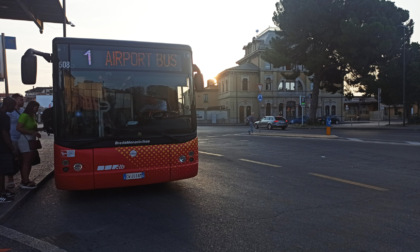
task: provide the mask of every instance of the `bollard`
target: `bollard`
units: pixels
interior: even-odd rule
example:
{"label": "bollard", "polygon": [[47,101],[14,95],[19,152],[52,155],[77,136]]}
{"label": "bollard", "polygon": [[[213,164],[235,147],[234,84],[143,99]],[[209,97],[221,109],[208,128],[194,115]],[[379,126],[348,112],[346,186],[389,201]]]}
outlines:
{"label": "bollard", "polygon": [[331,135],[331,118],[328,116],[326,119],[326,135]]}

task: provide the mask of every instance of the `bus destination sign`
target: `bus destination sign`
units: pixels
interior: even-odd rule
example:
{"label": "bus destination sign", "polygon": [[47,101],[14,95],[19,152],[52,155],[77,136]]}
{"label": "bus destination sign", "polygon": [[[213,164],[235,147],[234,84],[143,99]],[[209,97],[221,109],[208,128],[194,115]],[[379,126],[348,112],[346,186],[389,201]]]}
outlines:
{"label": "bus destination sign", "polygon": [[70,64],[71,68],[105,69],[134,70],[144,70],[167,71],[182,71],[183,54],[178,51],[164,49],[142,48],[109,48],[102,46],[73,46],[71,47],[70,58]]}

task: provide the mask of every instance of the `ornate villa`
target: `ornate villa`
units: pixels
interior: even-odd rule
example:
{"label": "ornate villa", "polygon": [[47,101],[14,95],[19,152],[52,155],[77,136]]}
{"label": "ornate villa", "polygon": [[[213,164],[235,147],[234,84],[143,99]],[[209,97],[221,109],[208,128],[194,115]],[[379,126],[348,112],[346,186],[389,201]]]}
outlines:
{"label": "ornate villa", "polygon": [[[244,57],[237,61],[238,66],[227,69],[218,74],[216,78],[217,82],[217,100],[212,100],[213,104],[207,106],[210,107],[219,107],[224,113],[218,112],[215,119],[215,114],[201,106],[203,98],[209,97],[211,91],[215,91],[213,85],[198,92],[197,99],[197,106],[199,119],[220,123],[240,124],[245,123],[247,116],[253,113],[255,117],[260,118],[266,115],[280,115],[290,120],[294,118],[309,115],[309,108],[311,101],[312,84],[309,76],[307,76],[302,72],[298,75],[288,66],[277,68],[262,59],[262,55],[266,49],[270,46],[271,39],[276,36],[276,28],[269,28],[259,34],[249,43],[243,47],[245,53]],[[343,102],[342,94],[333,94],[320,90],[318,105],[317,116],[332,115],[342,116]],[[300,97],[304,97],[306,101],[302,108],[300,104]],[[297,66],[300,70],[304,70],[302,66]]]}

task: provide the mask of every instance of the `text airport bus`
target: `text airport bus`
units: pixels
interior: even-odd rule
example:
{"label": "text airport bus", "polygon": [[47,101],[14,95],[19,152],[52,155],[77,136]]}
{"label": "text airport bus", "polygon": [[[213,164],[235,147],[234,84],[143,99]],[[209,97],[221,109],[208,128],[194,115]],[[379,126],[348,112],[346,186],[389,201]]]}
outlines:
{"label": "text airport bus", "polygon": [[121,187],[165,182],[195,177],[198,172],[198,148],[194,85],[203,85],[203,79],[199,69],[193,64],[191,47],[185,45],[108,40],[65,38],[55,38],[53,42],[52,54],[45,53],[29,49],[22,58],[22,81],[26,84],[34,84],[36,80],[36,55],[42,56],[53,64],[53,91],[54,169],[56,188],[66,190],[85,190],[102,188]]}

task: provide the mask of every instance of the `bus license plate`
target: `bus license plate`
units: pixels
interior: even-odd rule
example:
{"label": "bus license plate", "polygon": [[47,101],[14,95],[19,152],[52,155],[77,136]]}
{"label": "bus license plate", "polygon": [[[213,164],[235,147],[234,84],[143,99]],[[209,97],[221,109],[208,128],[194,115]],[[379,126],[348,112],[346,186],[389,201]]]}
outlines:
{"label": "bus license plate", "polygon": [[124,180],[127,180],[140,179],[144,178],[145,175],[144,172],[139,172],[137,173],[127,173],[123,175]]}

